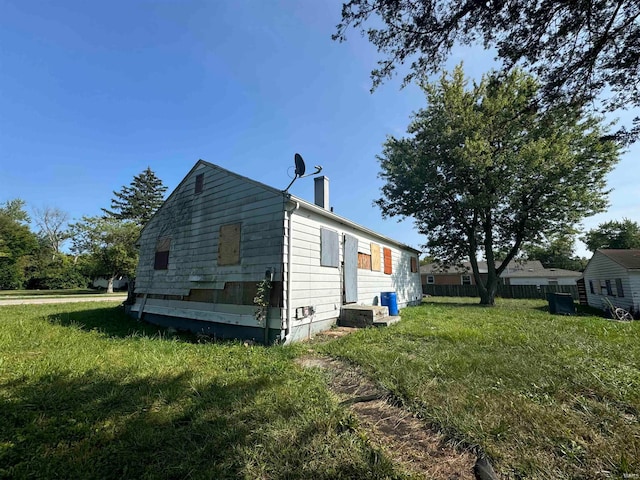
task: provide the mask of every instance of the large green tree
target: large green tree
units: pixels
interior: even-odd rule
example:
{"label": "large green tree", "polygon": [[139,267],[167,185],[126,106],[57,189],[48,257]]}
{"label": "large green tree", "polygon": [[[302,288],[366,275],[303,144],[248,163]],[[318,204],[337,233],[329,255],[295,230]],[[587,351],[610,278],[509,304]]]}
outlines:
{"label": "large green tree", "polygon": [[553,268],[577,271],[583,271],[586,266],[588,259],[579,257],[575,253],[575,241],[574,232],[569,233],[561,233],[550,238],[545,238],[539,242],[523,244],[523,252],[528,260],[539,260],[545,268]]}
{"label": "large green tree", "polygon": [[141,227],[146,224],[158,208],[162,205],[167,188],[149,167],[137,176],[135,176],[129,186],[123,186],[119,192],[113,191],[114,197],[111,202],[111,209],[102,209],[106,216],[120,220],[129,220],[134,222]]}
{"label": "large green tree", "polygon": [[108,281],[107,293],[113,292],[113,281],[120,276],[134,277],[138,257],[136,243],[140,233],[140,228],[134,221],[123,221],[112,218],[85,217],[80,221],[70,225],[72,243],[71,252],[77,256],[85,255],[89,257],[93,276],[104,276]]}
{"label": "large green tree", "polygon": [[345,40],[348,29],[352,27],[360,30],[383,56],[371,74],[374,88],[391,75],[397,65],[411,62],[405,83],[417,76],[439,72],[450,55],[454,46],[479,44],[494,49],[506,70],[518,65],[529,68],[544,83],[543,96],[551,102],[562,98],[581,103],[591,100],[606,89],[607,93],[605,104],[611,110],[631,105],[640,106],[640,16],[640,3],[636,0],[589,0],[573,1],[511,0],[507,2],[499,0],[351,0],[343,4],[342,18],[333,39]]}
{"label": "large green tree", "polygon": [[[484,76],[481,82],[468,87],[461,67],[457,67],[451,76],[445,75],[437,82],[423,85],[428,106],[414,115],[406,138],[389,137],[379,158],[381,166],[382,196],[377,202],[385,216],[412,216],[419,231],[426,235],[428,252],[444,263],[457,263],[469,258],[483,304],[493,304],[499,276],[507,265],[517,254],[524,242],[567,230],[586,216],[603,210],[606,205],[605,176],[618,160],[618,147],[613,141],[607,140],[599,120],[585,115],[579,108],[535,108],[533,100],[539,91],[535,78],[516,70],[505,74],[495,73]],[[480,277],[476,258],[480,255],[487,259],[488,273],[486,281]],[[503,262],[496,262],[496,251],[504,252]]]}
{"label": "large green tree", "polygon": [[24,209],[24,201],[16,199],[4,203],[0,208],[0,289],[13,289],[22,288],[26,280],[26,271],[31,261],[31,256],[38,251],[38,239],[30,230],[26,223],[29,219],[28,215]]}
{"label": "large green tree", "polygon": [[636,249],[640,248],[640,225],[636,222],[624,218],[622,221],[611,221],[602,223],[598,227],[587,232],[583,238],[583,241],[589,250],[594,252],[598,249]]}

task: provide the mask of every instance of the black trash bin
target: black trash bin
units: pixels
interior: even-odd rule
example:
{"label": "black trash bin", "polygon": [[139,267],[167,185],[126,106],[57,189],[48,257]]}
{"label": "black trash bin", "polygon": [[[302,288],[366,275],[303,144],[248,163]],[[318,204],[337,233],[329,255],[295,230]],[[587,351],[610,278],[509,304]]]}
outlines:
{"label": "black trash bin", "polygon": [[576,312],[575,306],[572,295],[568,293],[557,293],[549,292],[546,294],[549,305],[549,311],[551,314],[574,315]]}

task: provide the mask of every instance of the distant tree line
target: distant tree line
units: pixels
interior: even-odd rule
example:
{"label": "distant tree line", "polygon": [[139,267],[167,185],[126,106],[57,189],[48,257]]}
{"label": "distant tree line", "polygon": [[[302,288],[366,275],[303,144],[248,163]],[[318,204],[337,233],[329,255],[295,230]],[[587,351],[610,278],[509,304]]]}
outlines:
{"label": "distant tree line", "polygon": [[31,227],[32,221],[23,199],[13,199],[0,204],[0,289],[54,289],[85,288],[91,285],[93,279],[100,277],[107,278],[109,291],[113,291],[113,281],[119,277],[134,278],[138,257],[136,243],[142,228],[162,203],[167,188],[151,169],[147,169],[134,177],[132,182],[114,194],[110,209],[103,209],[103,216],[85,216],[71,224],[67,213],[55,207],[32,208],[34,232]]}

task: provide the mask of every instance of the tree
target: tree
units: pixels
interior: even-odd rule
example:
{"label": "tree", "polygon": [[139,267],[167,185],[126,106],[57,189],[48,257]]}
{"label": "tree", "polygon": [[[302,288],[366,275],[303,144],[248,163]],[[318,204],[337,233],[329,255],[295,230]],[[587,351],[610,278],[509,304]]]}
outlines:
{"label": "tree", "polygon": [[44,207],[40,209],[34,207],[33,211],[36,225],[40,228],[39,234],[45,239],[48,245],[52,250],[53,258],[60,253],[60,249],[63,243],[68,240],[67,223],[69,218],[67,213],[55,207]]}
{"label": "tree", "polygon": [[4,215],[12,220],[17,223],[25,225],[30,223],[31,219],[25,209],[25,201],[21,199],[13,199],[5,202],[3,206],[0,206],[0,215]]}
{"label": "tree", "polygon": [[38,247],[37,237],[32,233],[27,225],[23,224],[29,216],[23,211],[24,202],[20,200],[6,202],[5,207],[0,207],[0,289],[12,289],[23,288],[26,279],[25,271],[29,264],[31,255],[37,251]]}
{"label": "tree", "polygon": [[78,223],[70,225],[72,244],[71,251],[77,256],[86,254],[90,257],[93,276],[105,276],[108,281],[107,293],[113,293],[113,280],[120,276],[127,276],[131,279],[134,275],[137,262],[137,251],[135,243],[140,235],[140,228],[134,221],[122,221],[111,218],[88,217],[84,216]]}
{"label": "tree", "polygon": [[[506,71],[518,65],[530,68],[544,83],[543,93],[549,102],[568,97],[579,104],[590,101],[605,89],[611,94],[605,105],[611,110],[640,104],[640,84],[637,80],[640,75],[640,2],[632,0],[535,1],[527,0],[498,1],[473,0],[350,0],[342,6],[342,19],[333,38],[342,41],[346,40],[346,33],[350,26],[360,30],[384,57],[371,74],[374,89],[394,72],[396,65],[412,60],[410,72],[405,76],[405,84],[416,76],[437,73],[450,55],[454,44],[471,45],[480,43],[486,48],[494,47]],[[640,126],[636,117],[636,135]]]}
{"label": "tree", "polygon": [[131,220],[141,227],[146,224],[158,208],[162,205],[164,196],[167,188],[149,167],[140,174],[135,176],[129,186],[123,186],[120,192],[113,191],[115,197],[111,202],[111,210],[106,209],[102,209],[106,216],[120,220]]}
{"label": "tree", "polygon": [[590,251],[594,252],[598,249],[636,249],[640,248],[640,225],[629,219],[623,219],[623,221],[611,221],[600,224],[597,229],[593,229],[586,233],[582,240]]}
{"label": "tree", "polygon": [[[415,113],[408,130],[410,138],[387,138],[381,157],[382,197],[376,201],[385,216],[413,217],[419,231],[426,235],[428,252],[443,263],[456,264],[469,259],[483,304],[493,305],[499,275],[518,252],[525,241],[534,241],[543,234],[552,235],[572,227],[584,217],[603,210],[606,205],[605,177],[618,159],[618,147],[613,141],[605,139],[599,120],[585,115],[580,108],[531,108],[532,100],[537,94],[538,85],[532,77],[516,70],[506,73],[491,73],[468,89],[461,66],[450,76],[444,73],[439,82],[423,85],[428,107]],[[480,277],[476,258],[480,252],[486,258],[488,269],[486,282]],[[504,251],[506,255],[501,263],[496,261],[495,251]]]}
{"label": "tree", "polygon": [[545,268],[554,268],[578,271],[583,271],[586,266],[587,259],[579,257],[575,254],[573,233],[562,233],[550,238],[546,238],[540,243],[525,243],[523,246],[523,251],[528,260],[539,260]]}

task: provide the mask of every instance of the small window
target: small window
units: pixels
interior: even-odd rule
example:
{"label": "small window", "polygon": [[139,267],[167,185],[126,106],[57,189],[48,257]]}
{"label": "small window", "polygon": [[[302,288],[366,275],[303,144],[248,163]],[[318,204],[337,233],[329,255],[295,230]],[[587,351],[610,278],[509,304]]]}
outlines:
{"label": "small window", "polygon": [[612,290],[611,280],[606,280],[605,283],[606,293],[608,296],[612,296],[613,295]]}
{"label": "small window", "polygon": [[388,248],[383,248],[384,268],[384,273],[389,275],[392,274],[392,261],[391,250]]}
{"label": "small window", "polygon": [[427,284],[433,284],[435,283],[435,279],[434,275],[427,275],[426,280]]}
{"label": "small window", "polygon": [[195,194],[200,193],[203,191],[204,179],[204,174],[202,173],[203,174],[199,174],[196,176],[195,187]]}
{"label": "small window", "polygon": [[461,284],[464,285],[471,285],[471,276],[469,275],[462,275],[461,278]]}
{"label": "small window", "polygon": [[416,257],[411,257],[411,272],[413,273],[417,273],[418,271],[418,261]]}
{"label": "small window", "polygon": [[594,280],[589,280],[590,293],[595,294]]}
{"label": "small window", "polygon": [[616,284],[616,288],[617,294],[618,297],[623,298],[624,296],[624,292],[622,282],[622,280],[618,278],[618,279],[615,280]]}
{"label": "small window", "polygon": [[158,240],[156,246],[154,262],[154,270],[168,270],[168,264],[170,248],[171,240],[169,237],[163,237]]}
{"label": "small window", "polygon": [[358,252],[358,269],[369,270],[371,270],[371,255],[363,253]]}

